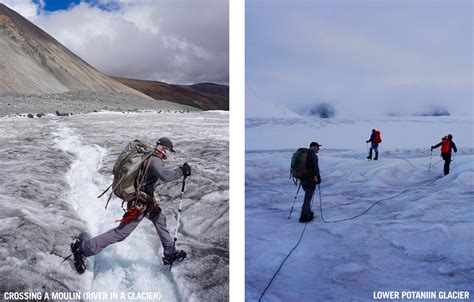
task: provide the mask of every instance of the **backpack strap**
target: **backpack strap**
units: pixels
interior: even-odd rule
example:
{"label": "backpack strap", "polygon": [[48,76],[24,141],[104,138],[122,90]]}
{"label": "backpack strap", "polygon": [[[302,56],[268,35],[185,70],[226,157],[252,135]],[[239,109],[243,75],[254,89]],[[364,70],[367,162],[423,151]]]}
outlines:
{"label": "backpack strap", "polygon": [[[151,161],[150,158],[152,156],[148,156],[142,163],[146,163],[140,169],[135,182],[136,190],[136,194],[130,206],[125,213],[122,219],[116,220],[116,222],[123,222],[127,223],[137,218],[137,217],[142,211],[136,207],[137,202],[140,200],[143,195],[141,190],[140,190],[143,184],[143,180],[144,180],[148,173],[147,172]],[[123,204],[127,201],[122,201],[122,209],[124,209]],[[147,185],[150,182],[146,182]]]}
{"label": "backpack strap", "polygon": [[143,161],[145,162],[146,160],[146,162],[140,169],[137,177],[135,182],[136,190],[136,194],[132,205],[135,205],[136,201],[137,202],[141,195],[141,189],[144,184],[143,183],[144,180],[148,173],[148,169],[151,162],[150,156]]}
{"label": "backpack strap", "polygon": [[[108,204],[112,197],[114,192],[120,184],[121,184],[125,177],[125,174],[119,181],[116,186],[112,188],[112,192],[110,193],[105,206],[105,209],[107,209]],[[107,190],[106,190],[107,192],[109,188],[112,187],[112,183]],[[101,194],[98,198],[100,198],[105,192]]]}
{"label": "backpack strap", "polygon": [[310,178],[315,176],[314,165],[314,151],[310,150],[307,155],[306,167],[311,174]]}

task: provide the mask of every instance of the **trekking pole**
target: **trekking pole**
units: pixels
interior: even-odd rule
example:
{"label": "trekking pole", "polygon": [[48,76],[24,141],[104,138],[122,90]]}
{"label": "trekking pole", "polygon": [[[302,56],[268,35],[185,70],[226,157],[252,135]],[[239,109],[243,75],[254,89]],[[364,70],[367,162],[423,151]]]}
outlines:
{"label": "trekking pole", "polygon": [[431,149],[430,159],[429,168],[429,173],[431,168],[432,157],[433,149]]}
{"label": "trekking pole", "polygon": [[288,218],[289,219],[290,219],[295,203],[297,199],[297,196],[299,192],[301,185],[301,180],[300,183],[298,187],[297,191],[295,195],[293,204],[290,210],[290,212]]}
{"label": "trekking pole", "polygon": [[[182,197],[184,192],[185,186],[186,176],[183,177],[183,178],[181,194],[180,195],[180,202],[178,212],[177,224],[176,228],[175,233],[173,244],[172,253],[172,257],[174,257],[178,232],[179,225],[181,213],[182,205]],[[174,261],[174,258],[171,262],[169,271],[170,269],[170,272]]]}

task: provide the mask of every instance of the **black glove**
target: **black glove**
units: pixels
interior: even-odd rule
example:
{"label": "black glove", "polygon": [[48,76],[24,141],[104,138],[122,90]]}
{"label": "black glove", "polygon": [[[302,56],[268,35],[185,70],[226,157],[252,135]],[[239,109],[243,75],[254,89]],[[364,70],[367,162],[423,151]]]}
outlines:
{"label": "black glove", "polygon": [[435,149],[434,148],[434,146],[431,146],[431,150]]}
{"label": "black glove", "polygon": [[365,142],[368,143],[371,141],[369,140],[367,141]]}
{"label": "black glove", "polygon": [[181,167],[183,175],[183,176],[187,176],[186,177],[191,175],[191,169],[190,165],[189,165],[186,163],[184,163],[182,167]]}

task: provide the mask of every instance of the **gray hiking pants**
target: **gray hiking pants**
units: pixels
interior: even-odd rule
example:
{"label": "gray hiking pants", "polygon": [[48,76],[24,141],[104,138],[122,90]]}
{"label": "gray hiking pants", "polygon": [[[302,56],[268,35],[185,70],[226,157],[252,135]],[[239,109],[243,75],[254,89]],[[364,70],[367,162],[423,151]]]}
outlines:
{"label": "gray hiking pants", "polygon": [[315,187],[311,186],[303,186],[303,190],[305,191],[304,201],[302,207],[301,215],[310,215],[311,209],[311,200],[312,200],[315,189]]}
{"label": "gray hiking pants", "polygon": [[[136,219],[129,222],[122,222],[116,227],[91,239],[84,241],[81,248],[82,253],[87,257],[95,255],[101,252],[106,247],[112,244],[122,241],[133,232],[133,231],[140,223],[143,218],[143,214],[140,214]],[[173,242],[166,225],[166,217],[157,211],[153,209],[150,216],[150,219],[154,225],[163,247],[164,254],[172,254]]]}

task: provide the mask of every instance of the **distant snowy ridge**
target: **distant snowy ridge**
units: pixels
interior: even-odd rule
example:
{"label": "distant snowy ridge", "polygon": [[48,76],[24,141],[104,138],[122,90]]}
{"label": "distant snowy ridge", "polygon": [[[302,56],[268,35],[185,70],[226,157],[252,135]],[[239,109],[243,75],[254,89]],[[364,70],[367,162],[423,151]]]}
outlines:
{"label": "distant snowy ridge", "polygon": [[246,118],[298,118],[301,116],[282,105],[274,102],[262,100],[256,97],[252,92],[246,91],[246,101],[245,99],[246,107]]}
{"label": "distant snowy ridge", "polygon": [[414,109],[413,108],[411,112],[404,109],[399,109],[394,111],[388,112],[388,116],[447,116],[451,115],[449,111],[444,107],[439,105],[429,105],[431,106],[426,106],[426,108],[420,109]]}

